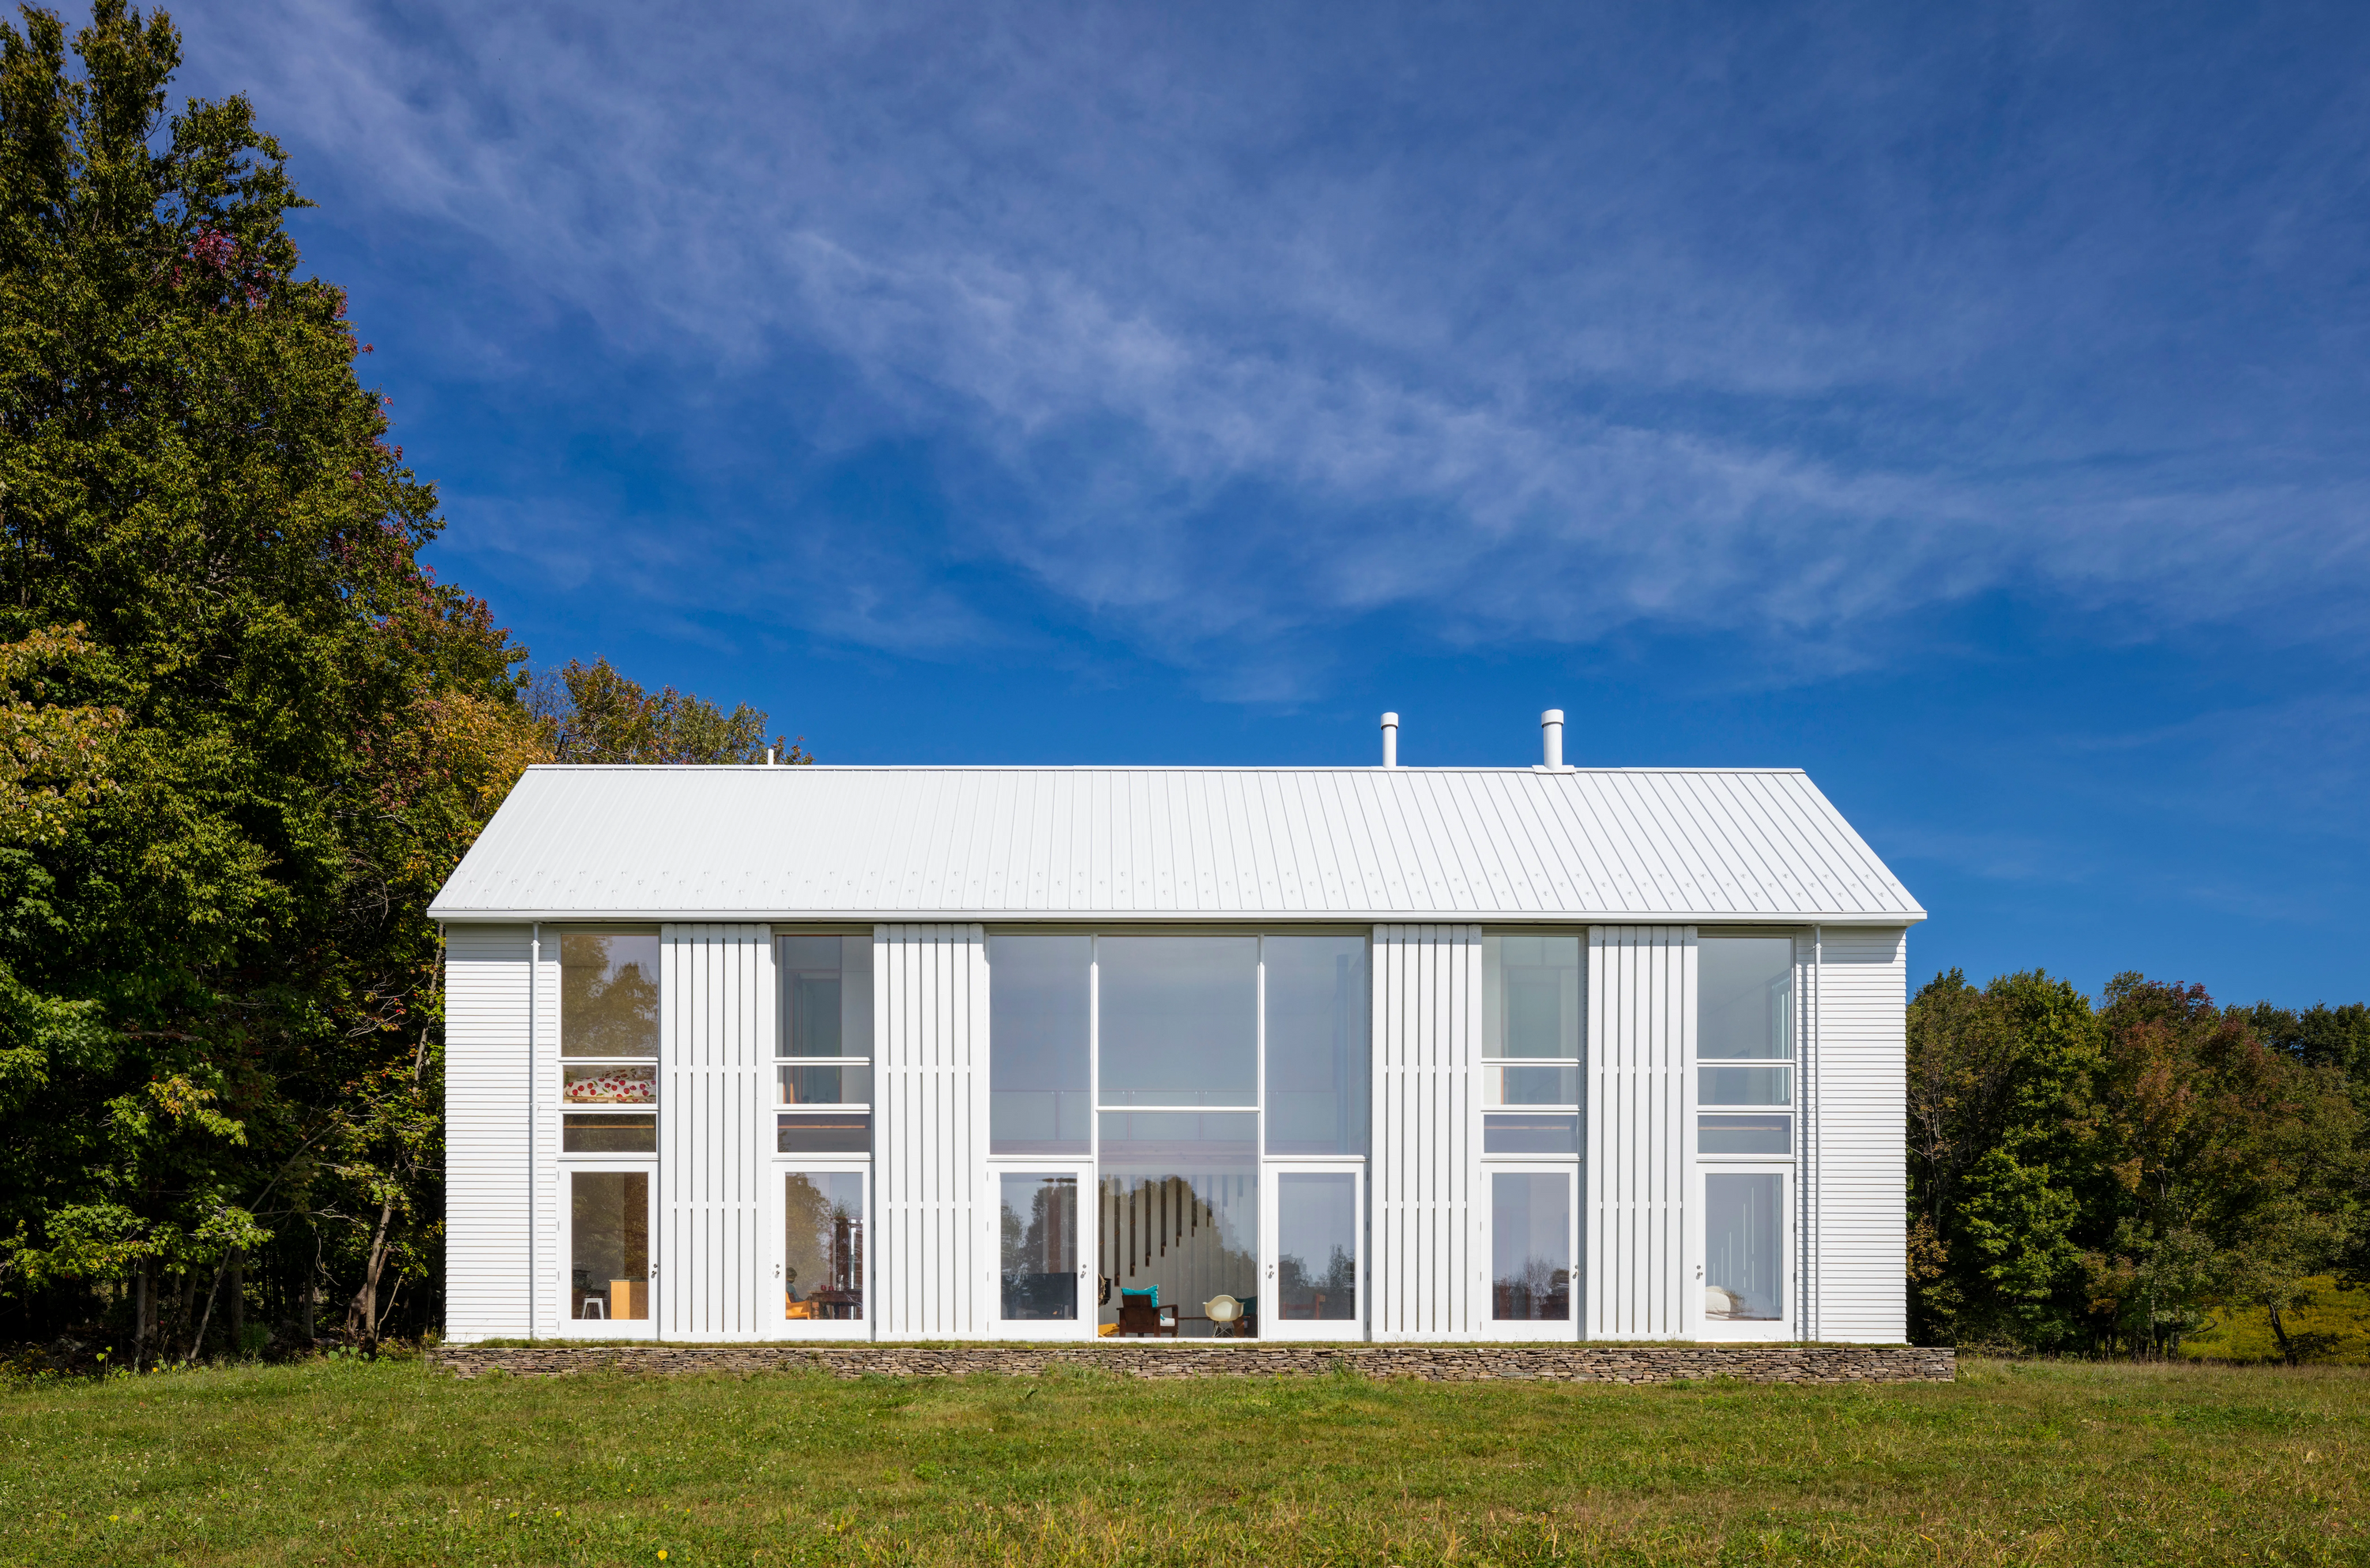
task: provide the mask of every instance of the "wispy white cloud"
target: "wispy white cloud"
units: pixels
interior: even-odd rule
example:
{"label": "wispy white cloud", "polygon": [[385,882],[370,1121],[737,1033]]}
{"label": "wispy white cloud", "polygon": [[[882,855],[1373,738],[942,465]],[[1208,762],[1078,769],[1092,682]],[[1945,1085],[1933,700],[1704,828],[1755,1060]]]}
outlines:
{"label": "wispy white cloud", "polygon": [[[2133,63],[2110,19],[1998,16],[1914,30],[1881,12],[1590,14],[1550,32],[1540,17],[806,6],[668,17],[618,6],[364,7],[267,0],[179,10],[204,85],[249,88],[349,222],[387,248],[419,236],[484,258],[482,322],[560,309],[592,322],[616,364],[685,384],[820,355],[846,382],[806,440],[922,439],[948,452],[938,476],[973,549],[1143,645],[1267,696],[1292,686],[1267,651],[1350,617],[1401,610],[1445,639],[1588,642],[1629,624],[1739,632],[1825,661],[1860,660],[1930,607],[2006,586],[2086,604],[2131,629],[2279,611],[2289,636],[2359,631],[2370,529],[2353,463],[2362,310],[2327,253],[2359,227],[2330,197],[2357,188],[2370,115],[2341,83],[2305,109],[2203,103],[2214,61]],[[1011,635],[995,614],[894,545],[811,517],[815,544],[767,546],[821,577],[796,614],[823,635],[923,651]],[[589,556],[567,509],[522,506],[475,542],[663,595],[655,561]],[[747,518],[661,538],[679,576],[704,548],[746,547]],[[504,374],[500,346],[472,352],[480,375]],[[2241,110],[2209,135],[2191,120]]]}

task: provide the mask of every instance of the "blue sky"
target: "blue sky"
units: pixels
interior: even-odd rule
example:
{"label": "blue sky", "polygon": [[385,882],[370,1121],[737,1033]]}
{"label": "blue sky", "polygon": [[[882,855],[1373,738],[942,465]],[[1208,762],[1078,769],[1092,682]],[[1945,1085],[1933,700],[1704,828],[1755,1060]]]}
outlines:
{"label": "blue sky", "polygon": [[1576,762],[1804,766],[1934,913],[1911,945],[1914,974],[2045,966],[2093,989],[2122,968],[2291,1003],[2370,997],[2370,14],[2356,6],[357,6],[183,3],[187,92],[247,91],[319,207],[294,224],[311,265],[346,287],[409,457],[441,489],[449,531],[431,554],[546,661],[604,653],[639,678],[761,706],[828,761],[1368,763],[1381,709],[1401,710],[1406,762],[1529,763],[1541,708],[1565,708]]}

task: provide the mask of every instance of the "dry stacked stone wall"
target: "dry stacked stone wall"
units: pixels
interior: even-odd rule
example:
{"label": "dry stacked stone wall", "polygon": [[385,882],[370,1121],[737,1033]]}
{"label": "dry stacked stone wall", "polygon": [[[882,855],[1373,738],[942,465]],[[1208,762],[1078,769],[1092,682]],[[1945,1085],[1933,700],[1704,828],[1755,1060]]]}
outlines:
{"label": "dry stacked stone wall", "polygon": [[1955,1378],[1955,1349],[1883,1345],[1508,1344],[1294,1343],[1107,1340],[1089,1343],[828,1343],[443,1346],[431,1353],[435,1364],[467,1378],[490,1371],[541,1378],[604,1368],[647,1374],[804,1372],[850,1378],[864,1377],[1032,1376],[1058,1366],[1142,1378],[1321,1375],[1340,1367],[1372,1378],[1403,1377],[1433,1381],[1535,1380],[1638,1384],[1724,1378],[1745,1382],[1794,1384],[1949,1381]]}

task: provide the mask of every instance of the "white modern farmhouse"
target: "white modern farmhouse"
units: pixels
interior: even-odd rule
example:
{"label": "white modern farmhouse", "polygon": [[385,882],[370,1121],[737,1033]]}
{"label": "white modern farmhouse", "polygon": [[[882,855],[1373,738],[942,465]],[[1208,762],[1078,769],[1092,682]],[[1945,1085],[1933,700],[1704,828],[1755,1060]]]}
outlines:
{"label": "white modern farmhouse", "polygon": [[717,1341],[1147,1336],[1414,1340],[1900,1341],[1904,1336],[1904,947],[1921,908],[1803,773],[1778,769],[1612,769],[1561,766],[1560,713],[1549,713],[1542,767],[1398,768],[1390,715],[1380,768],[541,767],[528,771],[432,906],[448,937],[448,1336]]}

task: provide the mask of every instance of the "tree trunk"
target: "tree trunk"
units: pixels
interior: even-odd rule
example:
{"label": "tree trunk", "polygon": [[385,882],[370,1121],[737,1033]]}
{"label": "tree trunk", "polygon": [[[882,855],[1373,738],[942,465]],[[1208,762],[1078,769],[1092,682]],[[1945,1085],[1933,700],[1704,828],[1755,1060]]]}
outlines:
{"label": "tree trunk", "polygon": [[233,1274],[239,1253],[235,1247],[226,1253],[215,1274],[208,1291],[203,1310],[191,1339],[183,1365],[192,1365],[201,1354],[205,1336],[210,1327],[212,1315],[224,1280]]}
{"label": "tree trunk", "polygon": [[139,1262],[135,1277],[132,1367],[135,1371],[144,1370],[153,1330],[155,1294],[153,1261],[144,1258]]}
{"label": "tree trunk", "polygon": [[378,1315],[378,1287],[388,1250],[395,1205],[392,1195],[384,1201],[366,1262],[363,1281],[347,1309],[345,1331],[349,1338],[362,1345],[375,1345]]}
{"label": "tree trunk", "polygon": [[229,1278],[229,1335],[234,1359],[242,1356],[244,1352],[244,1275],[243,1251],[234,1251],[234,1261]]}
{"label": "tree trunk", "polygon": [[2280,1304],[2275,1300],[2267,1304],[2271,1325],[2284,1362],[2290,1366],[2300,1365],[2295,1345],[2284,1328],[2284,1317]]}

